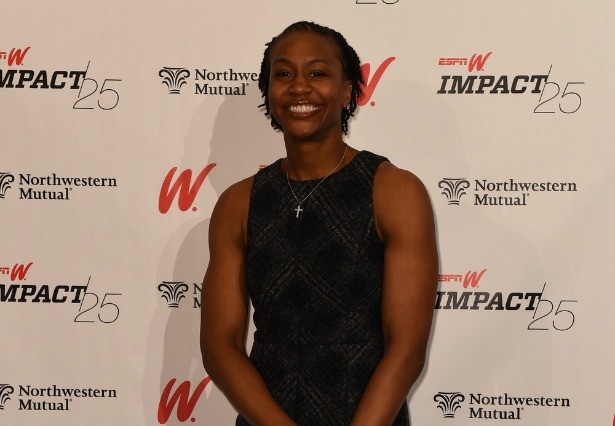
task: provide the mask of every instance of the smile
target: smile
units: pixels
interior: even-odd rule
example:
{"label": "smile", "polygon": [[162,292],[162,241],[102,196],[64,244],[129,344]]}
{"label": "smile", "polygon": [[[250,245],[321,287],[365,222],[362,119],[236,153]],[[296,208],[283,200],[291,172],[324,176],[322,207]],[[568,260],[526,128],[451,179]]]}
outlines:
{"label": "smile", "polygon": [[298,105],[292,105],[288,107],[289,110],[294,113],[309,113],[314,111],[318,109],[318,107],[314,105],[310,104],[300,104]]}

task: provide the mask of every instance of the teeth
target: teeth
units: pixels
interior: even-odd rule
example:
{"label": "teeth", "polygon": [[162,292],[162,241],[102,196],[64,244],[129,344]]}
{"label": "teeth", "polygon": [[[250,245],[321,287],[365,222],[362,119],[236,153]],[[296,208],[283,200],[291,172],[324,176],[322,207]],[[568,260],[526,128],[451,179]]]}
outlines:
{"label": "teeth", "polygon": [[307,104],[302,104],[298,105],[293,105],[289,107],[289,108],[291,112],[300,113],[306,113],[311,112],[317,109],[317,107],[313,105]]}

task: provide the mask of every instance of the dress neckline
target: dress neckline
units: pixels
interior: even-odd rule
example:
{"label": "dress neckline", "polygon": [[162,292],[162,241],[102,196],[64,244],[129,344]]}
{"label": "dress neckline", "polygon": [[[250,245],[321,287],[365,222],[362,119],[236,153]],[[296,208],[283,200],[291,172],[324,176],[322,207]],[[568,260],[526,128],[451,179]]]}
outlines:
{"label": "dress neckline", "polygon": [[[329,175],[327,179],[330,179],[344,171],[356,161],[358,157],[362,155],[364,151],[360,149],[356,154],[350,161]],[[300,180],[288,178],[289,181],[298,185],[305,184],[312,184],[320,181],[325,177],[320,177],[314,179]],[[280,158],[276,163],[277,169],[279,173],[277,174],[285,179],[287,176],[285,172],[282,171],[282,164],[283,158]]]}

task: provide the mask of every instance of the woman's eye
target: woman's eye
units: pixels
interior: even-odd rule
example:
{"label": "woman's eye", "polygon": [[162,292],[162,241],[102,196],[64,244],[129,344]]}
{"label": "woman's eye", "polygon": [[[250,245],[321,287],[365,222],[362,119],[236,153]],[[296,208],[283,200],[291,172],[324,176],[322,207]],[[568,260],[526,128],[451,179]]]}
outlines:
{"label": "woman's eye", "polygon": [[287,77],[291,74],[287,71],[276,71],[275,73],[274,71],[274,76],[279,77]]}
{"label": "woman's eye", "polygon": [[326,75],[325,72],[321,71],[312,71],[311,74],[312,76],[317,77],[321,77]]}

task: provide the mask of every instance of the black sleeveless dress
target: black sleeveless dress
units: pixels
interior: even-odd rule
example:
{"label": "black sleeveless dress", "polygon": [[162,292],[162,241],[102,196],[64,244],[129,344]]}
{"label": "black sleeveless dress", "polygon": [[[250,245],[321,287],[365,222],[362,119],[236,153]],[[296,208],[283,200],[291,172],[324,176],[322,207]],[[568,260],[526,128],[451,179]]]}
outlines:
{"label": "black sleeveless dress", "polygon": [[[296,217],[297,202],[288,187],[286,175],[281,172],[279,160],[258,172],[254,178],[249,209],[246,260],[246,283],[254,309],[255,334],[250,359],[262,376],[277,403],[301,426],[340,426],[349,424],[372,373],[383,354],[383,335],[381,321],[381,299],[383,275],[383,246],[377,235],[373,217],[372,194],[375,171],[384,158],[363,150],[344,167],[327,178],[301,206],[304,210]],[[318,184],[319,180],[290,182],[300,201]],[[404,402],[393,425],[409,425],[408,409]],[[249,425],[245,419],[239,416],[235,425]]]}

